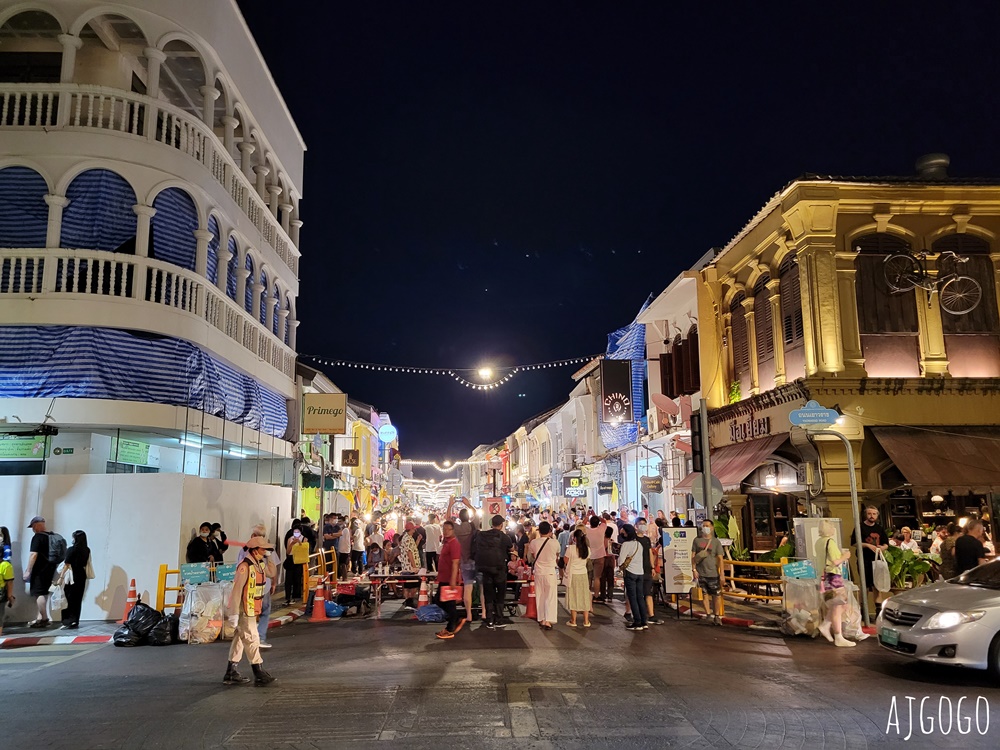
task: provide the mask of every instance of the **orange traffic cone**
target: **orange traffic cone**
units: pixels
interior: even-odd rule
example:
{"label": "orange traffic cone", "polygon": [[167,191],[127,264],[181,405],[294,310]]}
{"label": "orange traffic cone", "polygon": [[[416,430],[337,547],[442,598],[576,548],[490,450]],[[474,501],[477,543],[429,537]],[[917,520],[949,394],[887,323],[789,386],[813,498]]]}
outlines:
{"label": "orange traffic cone", "polygon": [[418,599],[418,609],[423,606],[427,605],[430,603],[427,583],[426,578],[422,578]]}
{"label": "orange traffic cone", "polygon": [[325,584],[323,578],[320,578],[315,589],[312,609],[312,613],[309,620],[312,623],[328,621],[325,608]]}
{"label": "orange traffic cone", "polygon": [[529,619],[537,619],[537,613],[535,591],[535,585],[533,577],[529,582],[528,597],[525,614],[525,617]]}
{"label": "orange traffic cone", "polygon": [[136,583],[135,579],[131,579],[124,612],[123,617],[117,624],[122,624],[126,622],[131,611],[134,607],[138,600],[136,588]]}
{"label": "orange traffic cone", "polygon": [[[430,603],[429,599],[429,595],[426,577],[421,577],[421,584],[418,597],[417,608],[418,609]],[[418,619],[416,612],[415,611],[412,619]]]}

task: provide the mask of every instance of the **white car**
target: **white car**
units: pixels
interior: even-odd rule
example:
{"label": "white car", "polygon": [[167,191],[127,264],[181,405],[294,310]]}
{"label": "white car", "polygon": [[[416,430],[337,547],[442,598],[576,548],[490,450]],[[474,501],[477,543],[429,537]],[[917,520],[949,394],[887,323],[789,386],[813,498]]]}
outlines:
{"label": "white car", "polygon": [[888,650],[924,661],[978,669],[988,669],[995,677],[1000,678],[1000,560],[984,564],[948,581],[908,590],[893,596],[884,602],[875,623],[879,644]]}

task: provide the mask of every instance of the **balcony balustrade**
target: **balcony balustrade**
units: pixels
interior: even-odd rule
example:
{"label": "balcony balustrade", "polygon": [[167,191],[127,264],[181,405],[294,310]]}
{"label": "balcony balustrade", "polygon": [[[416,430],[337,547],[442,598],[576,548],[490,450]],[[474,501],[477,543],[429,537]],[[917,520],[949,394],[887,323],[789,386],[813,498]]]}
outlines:
{"label": "balcony balustrade", "polygon": [[[289,379],[294,379],[295,353],[257,319],[205,279],[190,271],[149,258],[99,251],[30,248],[26,249],[0,249],[0,303],[19,297],[35,300],[114,298],[165,306],[202,320]],[[170,335],[172,331],[165,329],[158,332]]]}
{"label": "balcony balustrade", "polygon": [[298,277],[298,251],[278,220],[212,130],[202,121],[173,105],[142,95],[100,86],[73,84],[22,84],[2,83],[0,87],[0,130],[98,130],[166,145],[201,163],[224,188],[285,265]]}

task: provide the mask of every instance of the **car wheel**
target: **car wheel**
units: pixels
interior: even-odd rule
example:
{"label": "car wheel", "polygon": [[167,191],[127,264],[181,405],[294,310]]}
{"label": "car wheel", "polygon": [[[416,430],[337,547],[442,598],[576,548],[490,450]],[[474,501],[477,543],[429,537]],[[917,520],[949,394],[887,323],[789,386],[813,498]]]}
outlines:
{"label": "car wheel", "polygon": [[989,673],[995,680],[1000,681],[1000,633],[996,633],[990,645],[989,654],[988,669]]}

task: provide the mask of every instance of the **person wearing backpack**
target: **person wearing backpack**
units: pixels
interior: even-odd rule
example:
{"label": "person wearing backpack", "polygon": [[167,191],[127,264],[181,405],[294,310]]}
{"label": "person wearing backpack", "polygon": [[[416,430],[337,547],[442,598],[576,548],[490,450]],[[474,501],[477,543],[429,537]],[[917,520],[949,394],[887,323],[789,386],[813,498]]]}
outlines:
{"label": "person wearing backpack", "polygon": [[46,519],[36,515],[27,526],[35,532],[30,544],[29,560],[23,576],[24,581],[29,583],[29,594],[36,599],[38,617],[27,625],[32,628],[45,628],[49,625],[48,608],[49,590],[53,580],[57,566],[65,560],[66,542],[59,534],[50,534],[46,530]]}
{"label": "person wearing backpack", "polygon": [[489,629],[502,628],[506,626],[503,616],[503,606],[505,595],[507,572],[507,564],[513,543],[504,530],[505,520],[502,515],[493,515],[491,523],[492,529],[478,533],[475,537],[474,556],[477,571],[482,578],[485,606],[485,627]]}

